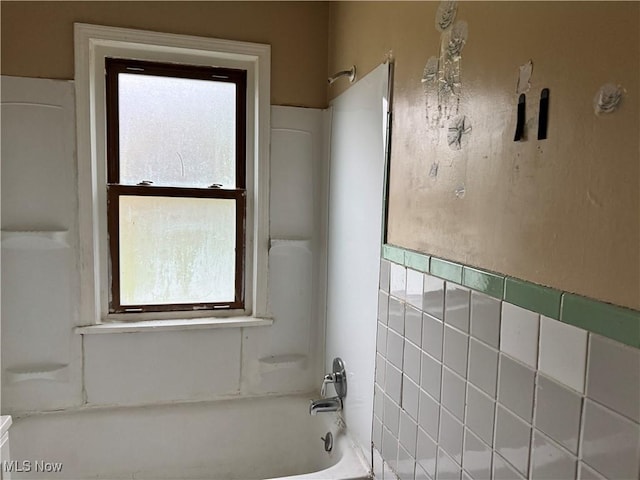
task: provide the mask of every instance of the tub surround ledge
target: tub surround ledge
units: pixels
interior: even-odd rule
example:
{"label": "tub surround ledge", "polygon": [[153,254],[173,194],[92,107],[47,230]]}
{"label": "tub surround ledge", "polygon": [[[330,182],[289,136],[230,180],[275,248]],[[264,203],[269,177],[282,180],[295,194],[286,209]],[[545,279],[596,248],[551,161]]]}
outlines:
{"label": "tub surround ledge", "polygon": [[113,322],[77,327],[74,330],[76,334],[104,334],[174,331],[196,330],[222,328],[230,328],[261,327],[273,325],[273,319],[267,318],[245,317],[230,317],[228,318],[200,318],[168,320],[158,320],[127,322]]}

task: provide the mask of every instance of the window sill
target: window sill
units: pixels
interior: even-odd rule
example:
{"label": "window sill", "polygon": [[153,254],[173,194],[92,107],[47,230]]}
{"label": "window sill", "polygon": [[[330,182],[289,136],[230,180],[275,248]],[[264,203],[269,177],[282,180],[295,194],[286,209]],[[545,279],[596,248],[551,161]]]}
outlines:
{"label": "window sill", "polygon": [[180,320],[154,320],[148,321],[104,323],[102,324],[76,327],[74,330],[76,334],[104,334],[127,333],[152,332],[197,330],[221,328],[230,328],[253,327],[269,326],[273,324],[273,320],[265,318],[245,317],[233,317],[229,318],[199,318]]}

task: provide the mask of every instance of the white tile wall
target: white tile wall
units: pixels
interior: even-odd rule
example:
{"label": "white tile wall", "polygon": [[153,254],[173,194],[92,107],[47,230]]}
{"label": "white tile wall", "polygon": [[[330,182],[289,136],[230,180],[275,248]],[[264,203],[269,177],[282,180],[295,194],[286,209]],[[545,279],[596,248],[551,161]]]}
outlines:
{"label": "white tile wall", "polygon": [[614,341],[592,334],[590,342],[589,366],[587,379],[588,391],[588,396],[637,422],[640,422],[640,350],[629,347],[622,347]]}
{"label": "white tile wall", "polygon": [[[639,413],[640,351],[476,292],[469,292],[424,274],[420,345],[416,341],[418,326],[407,327],[407,315],[403,315],[404,323],[403,363],[396,368],[388,361],[375,364],[386,367],[385,384],[379,384],[375,391],[384,401],[374,399],[374,449],[381,451],[384,464],[396,472],[387,471],[385,479],[393,477],[436,480],[454,478],[458,480],[492,478],[496,480],[539,479],[637,479],[640,471],[640,434]],[[412,323],[417,317],[412,307],[399,300],[394,310],[411,312]],[[444,311],[446,290],[450,308],[454,297],[457,307]],[[394,415],[385,420],[380,409],[386,406]],[[379,335],[390,337],[392,332],[379,328]],[[396,277],[403,278],[402,267],[396,265]],[[418,274],[410,271],[403,277],[418,279]],[[415,424],[416,430],[415,452],[411,440]],[[420,363],[418,382],[414,381],[417,370],[417,357]],[[467,309],[462,299],[466,295],[469,299]],[[382,426],[377,426],[375,418],[383,419]],[[396,352],[390,353],[397,364]],[[466,319],[458,315],[465,310]]]}
{"label": "white tile wall", "polygon": [[559,322],[553,319],[542,316],[540,323],[540,345],[539,370],[551,377],[581,393],[584,392],[585,369],[586,365],[587,331]]}
{"label": "white tile wall", "polygon": [[540,479],[556,479],[575,478],[576,474],[577,463],[576,458],[571,456],[567,452],[555,445],[553,441],[536,431],[534,435],[532,454],[532,462],[531,477],[533,480]]}
{"label": "white tile wall", "polygon": [[585,405],[583,421],[584,421],[582,444],[582,460],[608,478],[617,479],[636,479],[640,468],[640,428],[637,424],[626,418],[607,409],[592,401],[587,399]]}
{"label": "white tile wall", "polygon": [[514,358],[519,360],[532,368],[537,368],[539,321],[539,315],[509,303],[503,302],[502,307],[500,349]]}

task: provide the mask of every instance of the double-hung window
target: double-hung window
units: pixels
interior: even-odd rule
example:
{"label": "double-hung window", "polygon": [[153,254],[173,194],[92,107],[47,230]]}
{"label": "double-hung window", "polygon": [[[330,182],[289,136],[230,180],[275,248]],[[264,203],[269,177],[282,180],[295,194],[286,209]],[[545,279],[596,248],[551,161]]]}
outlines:
{"label": "double-hung window", "polygon": [[246,187],[246,142],[247,74],[245,70],[105,57],[106,89],[107,222],[109,261],[109,313],[211,310],[241,310],[245,308],[244,288],[247,208]]}
{"label": "double-hung window", "polygon": [[258,324],[269,318],[268,297],[270,88],[270,49],[269,45],[75,23],[75,73],[79,203],[78,207],[80,290],[80,324],[88,325],[117,322],[133,322],[117,326],[135,328],[139,321],[153,320],[150,328],[184,322],[184,326]]}

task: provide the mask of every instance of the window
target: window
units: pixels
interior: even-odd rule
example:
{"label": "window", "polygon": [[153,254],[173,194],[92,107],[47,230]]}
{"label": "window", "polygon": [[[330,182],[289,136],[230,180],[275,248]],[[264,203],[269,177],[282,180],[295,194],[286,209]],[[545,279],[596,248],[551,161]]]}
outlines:
{"label": "window", "polygon": [[81,287],[80,326],[110,321],[173,320],[219,316],[269,318],[267,285],[269,233],[270,46],[259,44],[82,24],[75,24],[75,68]]}
{"label": "window", "polygon": [[170,64],[105,58],[107,122],[107,198],[110,263],[110,312],[130,312],[223,309],[244,309],[243,268],[245,241],[245,172],[246,72],[242,70]]}

